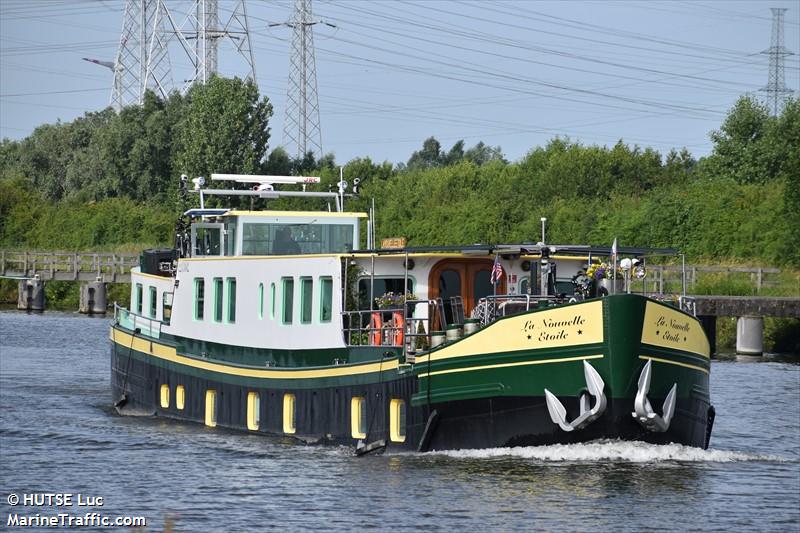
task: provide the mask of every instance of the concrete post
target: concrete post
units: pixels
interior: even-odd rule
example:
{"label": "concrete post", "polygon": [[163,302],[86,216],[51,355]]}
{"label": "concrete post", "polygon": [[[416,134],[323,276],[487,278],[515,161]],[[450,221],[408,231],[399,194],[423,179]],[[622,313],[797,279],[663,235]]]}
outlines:
{"label": "concrete post", "polygon": [[105,314],[107,305],[106,285],[103,281],[101,276],[98,276],[95,281],[82,284],[80,288],[80,299],[79,312],[86,314]]}
{"label": "concrete post", "polygon": [[18,310],[35,311],[40,312],[45,310],[46,301],[45,294],[45,282],[37,275],[33,278],[20,281],[18,287]]}
{"label": "concrete post", "polygon": [[743,316],[737,318],[737,328],[736,353],[747,355],[762,355],[763,351],[763,317]]}

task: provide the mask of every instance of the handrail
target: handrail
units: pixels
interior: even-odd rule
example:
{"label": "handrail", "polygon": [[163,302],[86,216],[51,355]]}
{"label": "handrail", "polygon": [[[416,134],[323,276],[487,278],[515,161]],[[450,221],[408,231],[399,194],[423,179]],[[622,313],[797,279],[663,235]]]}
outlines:
{"label": "handrail", "polygon": [[156,319],[137,314],[121,306],[114,302],[114,323],[122,326],[135,332],[143,334],[149,337],[157,339],[160,338],[161,330],[163,322]]}

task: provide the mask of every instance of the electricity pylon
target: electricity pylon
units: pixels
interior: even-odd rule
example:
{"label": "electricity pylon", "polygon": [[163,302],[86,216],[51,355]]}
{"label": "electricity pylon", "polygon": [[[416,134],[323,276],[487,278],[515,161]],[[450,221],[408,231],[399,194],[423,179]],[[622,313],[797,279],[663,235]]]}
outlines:
{"label": "electricity pylon", "polygon": [[784,45],[783,18],[786,8],[771,8],[773,16],[770,48],[760,53],[769,55],[769,74],[767,86],[759,90],[767,93],[767,104],[773,115],[777,115],[781,112],[786,96],[793,92],[785,84],[785,71],[784,60],[786,56],[793,55]]}
{"label": "electricity pylon", "polygon": [[270,26],[284,25],[293,29],[290,57],[290,63],[283,133],[283,142],[290,154],[293,151],[299,159],[310,151],[322,156],[322,145],[313,34],[313,25],[322,24],[335,28],[336,26],[320,20],[313,20],[311,0],[295,0],[293,18],[285,23],[271,24]]}
{"label": "electricity pylon", "polygon": [[[111,105],[118,110],[127,105],[143,103],[145,91],[149,89],[164,97],[177,88],[184,92],[195,83],[204,83],[214,74],[218,72],[218,50],[221,42],[230,41],[237,53],[243,57],[249,68],[248,77],[256,82],[254,58],[250,39],[245,0],[237,0],[233,3],[224,3],[234,8],[223,27],[220,22],[218,0],[192,0],[186,12],[180,12],[174,7],[169,7],[166,0],[126,0],[119,48],[113,64],[91,59],[86,60],[111,68],[114,74],[111,98]],[[170,56],[170,46],[178,50],[179,62],[189,61],[192,74],[178,86],[173,83]],[[179,2],[171,0],[170,4],[175,7]]]}

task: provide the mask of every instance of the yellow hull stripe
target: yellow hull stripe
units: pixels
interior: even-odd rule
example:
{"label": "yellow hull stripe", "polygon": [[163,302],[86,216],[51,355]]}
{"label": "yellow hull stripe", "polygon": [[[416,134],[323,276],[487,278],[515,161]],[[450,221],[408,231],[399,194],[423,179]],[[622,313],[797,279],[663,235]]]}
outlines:
{"label": "yellow hull stripe", "polygon": [[698,366],[680,362],[665,359],[649,356],[640,355],[638,359],[646,360],[650,360],[656,362],[684,367],[703,372],[709,375],[709,370]]}
{"label": "yellow hull stripe", "polygon": [[564,358],[531,361],[527,361],[469,367],[436,371],[419,375],[420,378],[429,377],[445,374],[493,369],[509,367],[523,366],[544,364],[557,363],[564,363],[585,360],[600,359],[604,357],[601,353],[598,355],[580,356]]}
{"label": "yellow hull stripe", "polygon": [[228,365],[199,360],[177,354],[175,348],[158,343],[146,338],[136,337],[112,328],[110,337],[112,341],[124,348],[131,348],[139,352],[145,353],[164,360],[191,367],[223,374],[245,377],[272,379],[300,379],[323,378],[359,375],[394,370],[398,369],[398,360],[394,359],[383,362],[355,365],[344,365],[332,368],[318,368],[298,370],[278,370],[242,368]]}

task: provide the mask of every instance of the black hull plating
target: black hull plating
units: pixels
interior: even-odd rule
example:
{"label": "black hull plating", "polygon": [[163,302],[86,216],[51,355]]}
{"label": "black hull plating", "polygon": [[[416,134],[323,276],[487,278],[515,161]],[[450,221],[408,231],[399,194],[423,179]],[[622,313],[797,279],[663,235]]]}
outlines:
{"label": "black hull plating", "polygon": [[[432,413],[428,407],[411,407],[411,397],[417,390],[417,378],[412,375],[389,381],[367,385],[310,389],[282,389],[245,387],[174,372],[131,356],[113,344],[111,353],[112,371],[112,399],[121,414],[162,416],[166,418],[205,423],[205,390],[214,389],[218,393],[217,426],[248,432],[246,407],[248,392],[259,392],[261,421],[257,433],[289,437],[302,441],[355,446],[359,440],[351,437],[350,399],[354,396],[367,398],[367,443],[385,440],[391,448],[435,450],[486,448],[576,443],[600,439],[638,440],[658,444],[674,442],[706,449],[713,419],[708,402],[698,399],[677,402],[674,418],[667,433],[655,433],[644,429],[632,419],[633,400],[609,399],[606,411],[586,428],[566,433],[550,420],[544,397],[503,397],[436,404],[429,431],[424,434]],[[389,398],[403,399],[408,406],[405,442],[389,442]],[[173,399],[167,409],[160,406],[160,386],[167,383],[172,391],[178,382],[186,388],[184,409],[177,409]],[[283,393],[296,395],[296,433],[288,435],[283,432]],[[577,414],[578,398],[561,398],[572,418]],[[651,399],[654,405],[661,405],[661,399]]]}

